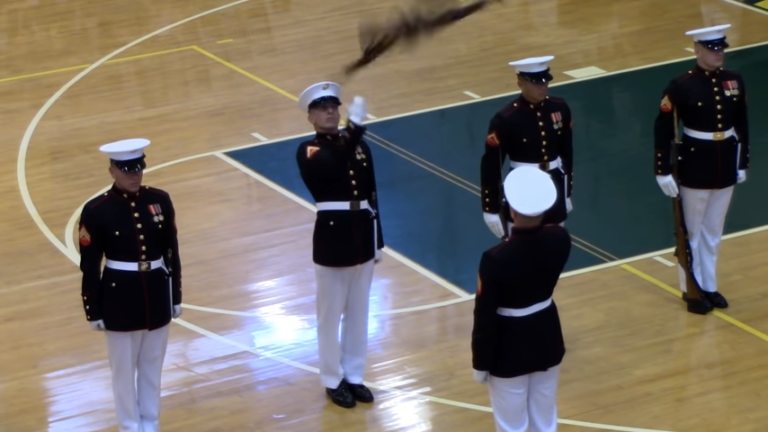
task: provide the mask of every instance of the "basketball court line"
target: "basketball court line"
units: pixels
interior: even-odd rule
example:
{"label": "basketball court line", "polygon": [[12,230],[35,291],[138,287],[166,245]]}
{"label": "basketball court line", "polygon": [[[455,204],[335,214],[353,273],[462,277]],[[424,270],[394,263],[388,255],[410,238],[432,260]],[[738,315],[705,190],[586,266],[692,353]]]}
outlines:
{"label": "basketball court line", "polygon": [[768,11],[764,10],[733,0],[721,0],[723,1],[730,4],[749,10],[753,12],[768,16]]}
{"label": "basketball court line", "polygon": [[[238,0],[238,1],[216,8],[207,11],[165,27],[136,40],[113,52],[90,66],[72,79],[55,93],[38,112],[26,130],[20,146],[17,161],[17,176],[18,186],[24,203],[31,217],[41,231],[62,253],[71,258],[66,247],[51,231],[42,219],[32,201],[26,181],[26,172],[25,168],[26,156],[32,135],[44,115],[57,100],[73,85],[94,69],[123,51],[169,29],[176,27],[193,20],[245,2],[250,0]],[[618,430],[632,432],[649,432],[654,430],[622,427],[618,429],[605,427],[608,425],[600,425],[601,429]],[[201,334],[215,338],[217,335],[199,327],[195,328],[184,321],[187,327]],[[588,425],[583,422],[577,422],[584,427]],[[74,264],[78,262],[73,259]]]}
{"label": "basketball court line", "polygon": [[[239,349],[245,352],[249,352],[259,357],[265,358],[315,374],[320,374],[318,369],[266,351],[261,351],[233,340],[229,339],[211,331],[188,322],[183,319],[178,318],[173,320],[180,325],[207,337]],[[491,407],[467,403],[449,399],[437,397],[414,391],[409,391],[373,382],[364,381],[365,385],[372,389],[383,391],[397,395],[414,398],[456,407],[491,413],[493,412]],[[595,429],[625,432],[673,432],[663,430],[628,427],[558,418],[558,423]]]}
{"label": "basketball court line", "polygon": [[[298,97],[284,90],[279,87],[248,72],[229,62],[222,60],[199,47],[195,47],[196,51],[200,52],[222,64],[271,89],[276,92],[293,100],[298,102]],[[720,311],[715,311],[714,315],[739,328],[767,342],[768,342],[768,336],[746,324]],[[627,264],[622,264],[621,268],[632,273],[653,284],[660,288],[668,291],[669,286],[647,274]],[[573,244],[591,254],[605,261],[610,262],[611,260],[591,251],[579,243],[585,244],[601,252],[614,259],[619,258],[607,252],[606,252],[575,236],[571,235],[574,240]],[[232,161],[234,166],[244,172],[262,177],[246,167],[233,160]],[[609,73],[580,78],[584,80],[601,78],[610,75]],[[388,142],[382,138],[368,131],[368,134],[383,141]],[[219,152],[214,155],[225,160],[223,153]],[[682,292],[677,291],[677,295],[672,291],[674,295],[682,298]],[[293,194],[281,188],[280,192],[284,194],[286,193]],[[300,197],[296,196],[290,198],[295,200]],[[457,175],[453,174],[454,177],[461,178]],[[472,191],[476,193],[479,197],[479,193]],[[376,122],[374,120],[369,123]]]}

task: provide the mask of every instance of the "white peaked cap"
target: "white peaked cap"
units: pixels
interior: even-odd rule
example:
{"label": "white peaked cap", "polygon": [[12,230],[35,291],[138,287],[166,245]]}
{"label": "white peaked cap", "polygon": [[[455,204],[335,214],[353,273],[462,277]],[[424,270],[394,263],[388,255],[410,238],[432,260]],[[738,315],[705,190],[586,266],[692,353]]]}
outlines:
{"label": "white peaked cap", "polygon": [[724,30],[729,28],[732,26],[729,24],[725,24],[716,26],[693,30],[686,32],[686,35],[693,37],[694,41],[708,41],[721,39],[725,38]]}
{"label": "white peaked cap", "polygon": [[509,65],[516,67],[517,72],[522,73],[533,73],[546,71],[549,68],[548,63],[554,59],[554,56],[545,56],[539,57],[529,58],[513,62],[509,62]]}
{"label": "white peaked cap", "polygon": [[339,84],[332,82],[321,82],[312,85],[303,91],[299,97],[298,104],[300,109],[307,111],[312,102],[318,99],[327,97],[340,99],[341,89]]}
{"label": "white peaked cap", "polygon": [[143,149],[150,145],[150,141],[142,138],[136,138],[134,139],[128,139],[110,143],[101,146],[100,151],[107,154],[112,160],[119,161],[126,161],[141,158],[144,154]]}
{"label": "white peaked cap", "polygon": [[507,176],[504,182],[504,191],[507,201],[512,209],[523,215],[531,217],[535,217],[539,216],[552,207],[556,200],[557,196],[557,191],[554,183],[549,174],[537,168],[524,166],[513,169]]}

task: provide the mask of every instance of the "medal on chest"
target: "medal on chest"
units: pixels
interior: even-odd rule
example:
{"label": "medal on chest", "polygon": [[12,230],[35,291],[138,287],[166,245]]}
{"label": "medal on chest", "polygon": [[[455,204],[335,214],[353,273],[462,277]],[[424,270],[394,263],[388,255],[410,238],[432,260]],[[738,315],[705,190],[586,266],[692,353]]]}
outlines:
{"label": "medal on chest", "polygon": [[553,128],[556,129],[562,128],[562,116],[560,112],[556,112],[551,114],[551,118],[553,123]]}
{"label": "medal on chest", "polygon": [[361,146],[357,146],[355,151],[355,155],[357,160],[362,160],[366,159],[366,157],[361,148],[359,147]]}
{"label": "medal on chest", "polygon": [[150,212],[153,216],[153,221],[155,222],[159,222],[164,220],[164,215],[162,214],[162,210],[159,204],[152,204],[148,206]]}
{"label": "medal on chest", "polygon": [[724,81],[723,84],[724,92],[726,96],[730,96],[733,95],[735,96],[739,94],[738,81],[733,80],[731,81]]}

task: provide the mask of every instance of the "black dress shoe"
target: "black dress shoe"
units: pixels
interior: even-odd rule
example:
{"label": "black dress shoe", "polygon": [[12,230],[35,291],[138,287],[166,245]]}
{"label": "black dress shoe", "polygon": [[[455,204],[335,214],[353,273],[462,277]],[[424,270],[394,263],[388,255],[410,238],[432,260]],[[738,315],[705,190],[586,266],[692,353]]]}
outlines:
{"label": "black dress shoe", "polygon": [[326,388],[326,393],[331,399],[333,403],[342,407],[347,408],[351,408],[355,406],[356,402],[346,382],[342,380],[337,388],[335,389]]}
{"label": "black dress shoe", "polygon": [[721,308],[727,308],[728,304],[727,300],[718,292],[705,292],[704,294],[714,307]]}
{"label": "black dress shoe", "polygon": [[698,314],[705,315],[709,312],[713,310],[713,304],[709,301],[707,296],[700,292],[700,299],[692,299],[688,298],[687,293],[684,292],[682,298],[687,304],[687,308],[688,312]]}
{"label": "black dress shoe", "polygon": [[348,384],[351,393],[355,400],[365,403],[369,403],[374,401],[374,397],[370,390],[366,386],[362,384]]}

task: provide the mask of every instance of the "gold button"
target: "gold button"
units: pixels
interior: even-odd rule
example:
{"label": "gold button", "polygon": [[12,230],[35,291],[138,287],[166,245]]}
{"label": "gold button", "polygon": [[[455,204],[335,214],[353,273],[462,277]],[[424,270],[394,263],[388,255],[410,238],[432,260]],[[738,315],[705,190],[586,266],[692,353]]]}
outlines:
{"label": "gold button", "polygon": [[538,114],[536,115],[541,116],[541,113],[539,112],[536,113]]}
{"label": "gold button", "polygon": [[135,202],[131,202],[131,206],[134,207],[136,206]]}
{"label": "gold button", "polygon": [[661,157],[661,153],[657,153],[657,156],[660,157]]}
{"label": "gold button", "polygon": [[721,117],[723,116],[718,114],[717,117],[719,119],[723,118]]}
{"label": "gold button", "polygon": [[115,232],[115,235],[118,236],[119,236],[119,232]]}
{"label": "gold button", "polygon": [[530,107],[532,109],[535,107],[531,104]]}
{"label": "gold button", "polygon": [[721,105],[717,105],[717,108],[718,110],[721,109]]}
{"label": "gold button", "polygon": [[546,149],[541,149],[542,153],[545,153],[546,151]]}
{"label": "gold button", "polygon": [[138,229],[142,228],[142,224],[138,223],[140,224],[137,224],[137,228],[140,228]]}
{"label": "gold button", "polygon": [[661,174],[662,171],[661,170],[657,170],[657,173]]}
{"label": "gold button", "polygon": [[146,259],[146,257],[147,256],[143,255],[141,257],[142,260]]}
{"label": "gold button", "polygon": [[712,82],[715,83],[716,81],[715,77],[714,79],[713,77]]}
{"label": "gold button", "polygon": [[489,202],[489,199],[487,198],[484,200],[487,202]]}
{"label": "gold button", "polygon": [[517,103],[514,103],[514,106],[517,107]]}
{"label": "gold button", "polygon": [[722,124],[718,124],[718,128],[722,128]]}
{"label": "gold button", "polygon": [[139,213],[134,213],[134,217],[139,217]]}
{"label": "gold button", "polygon": [[86,306],[85,309],[88,310],[89,308],[89,306]]}
{"label": "gold button", "polygon": [[698,106],[702,106],[702,103],[700,102],[699,101]]}
{"label": "gold button", "polygon": [[548,160],[548,158],[545,154],[544,159],[544,160]]}
{"label": "gold button", "polygon": [[141,248],[143,252],[144,251],[146,250],[146,246],[142,246]]}
{"label": "gold button", "polygon": [[542,136],[545,136],[545,132],[543,130],[541,133]]}
{"label": "gold button", "polygon": [[145,238],[143,237],[145,236],[141,235],[138,237],[142,240]]}
{"label": "gold button", "polygon": [[358,193],[357,191],[353,191],[353,193],[355,196],[359,194]]}
{"label": "gold button", "polygon": [[87,314],[87,318],[89,321],[91,317],[88,315]]}
{"label": "gold button", "polygon": [[356,185],[356,181],[352,180],[351,183],[352,185]]}
{"label": "gold button", "polygon": [[714,88],[715,91],[719,91],[719,88],[717,87]]}
{"label": "gold button", "polygon": [[82,298],[85,300],[87,300],[87,297],[85,296]]}
{"label": "gold button", "polygon": [[124,197],[127,198],[127,194],[123,194]]}
{"label": "gold button", "polygon": [[545,141],[543,141],[542,144],[545,145],[548,143]]}
{"label": "gold button", "polygon": [[115,287],[117,285],[114,283],[112,283],[112,287]]}
{"label": "gold button", "polygon": [[542,126],[543,124],[543,122],[539,122],[539,125]]}
{"label": "gold button", "polygon": [[720,96],[716,96],[716,100],[720,100]]}
{"label": "gold button", "polygon": [[160,228],[162,228],[162,225],[157,226]]}
{"label": "gold button", "polygon": [[527,139],[523,139],[523,142],[527,142]]}
{"label": "gold button", "polygon": [[352,175],[354,175],[354,171],[350,170],[349,174]]}
{"label": "gold button", "polygon": [[660,160],[658,163],[657,161],[657,165],[660,165],[661,164]]}

